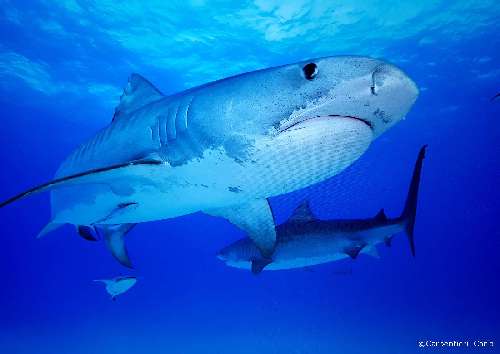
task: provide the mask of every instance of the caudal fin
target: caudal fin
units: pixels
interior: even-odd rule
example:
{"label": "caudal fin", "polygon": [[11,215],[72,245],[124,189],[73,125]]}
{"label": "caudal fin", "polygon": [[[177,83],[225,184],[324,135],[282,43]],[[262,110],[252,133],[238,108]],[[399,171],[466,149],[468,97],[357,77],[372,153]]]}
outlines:
{"label": "caudal fin", "polygon": [[422,168],[423,160],[425,156],[427,145],[424,145],[420,150],[416,161],[411,182],[409,188],[405,206],[400,218],[404,224],[406,233],[409,241],[412,255],[415,256],[414,229],[419,187],[421,176],[421,172]]}

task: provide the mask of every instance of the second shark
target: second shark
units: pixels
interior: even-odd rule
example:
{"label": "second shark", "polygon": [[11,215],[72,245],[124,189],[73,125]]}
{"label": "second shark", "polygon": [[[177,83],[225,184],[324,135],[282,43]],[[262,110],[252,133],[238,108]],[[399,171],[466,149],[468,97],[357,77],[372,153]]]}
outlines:
{"label": "second shark", "polygon": [[377,256],[375,245],[382,243],[390,246],[392,238],[396,233],[406,232],[410,244],[412,255],[416,255],[413,234],[422,166],[426,148],[425,144],[419,152],[414,169],[404,209],[400,216],[395,218],[387,218],[382,208],[374,218],[360,219],[332,220],[320,220],[314,216],[307,200],[297,207],[290,218],[284,223],[276,227],[277,238],[276,247],[272,256],[268,261],[259,257],[259,251],[255,244],[248,238],[239,240],[220,251],[217,257],[230,266],[245,269],[251,269],[253,273],[260,273],[263,269],[270,270],[276,270],[302,268],[350,257],[354,259],[362,252]]}

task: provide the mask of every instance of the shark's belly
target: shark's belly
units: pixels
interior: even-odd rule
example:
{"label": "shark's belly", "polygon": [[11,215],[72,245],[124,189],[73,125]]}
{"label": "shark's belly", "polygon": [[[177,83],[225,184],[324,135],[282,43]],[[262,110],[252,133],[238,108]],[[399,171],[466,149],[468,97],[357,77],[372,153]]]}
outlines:
{"label": "shark's belly", "polygon": [[[338,260],[347,258],[348,257],[344,254],[337,253],[339,254],[333,254],[321,256],[316,256],[308,258],[304,257],[299,257],[287,259],[281,259],[266,266],[265,270],[283,270],[310,267],[327,263],[332,262]],[[250,269],[250,263],[248,269]]]}
{"label": "shark's belly", "polygon": [[[341,234],[339,238],[332,234],[328,235],[303,235],[290,239],[282,239],[277,242],[272,258],[272,262],[264,268],[266,270],[282,270],[308,267],[344,259],[348,257],[342,250],[344,245],[344,239]],[[251,263],[247,256],[245,256],[236,261],[228,261],[227,264],[234,267],[244,269],[251,269]]]}
{"label": "shark's belly", "polygon": [[[251,200],[271,197],[293,191],[321,181],[337,174],[361,156],[370,144],[372,137],[371,131],[363,122],[346,118],[329,119],[325,118],[301,123],[278,135],[257,138],[252,149],[239,159],[228,156],[223,147],[204,151],[203,156],[177,166],[143,167],[144,171],[135,171],[133,176],[118,175],[107,182],[69,187],[65,190],[58,191],[59,207],[55,218],[60,222],[81,223],[134,223],[175,217],[199,211],[245,203]],[[122,205],[130,205],[122,210],[115,210]]]}
{"label": "shark's belly", "polygon": [[265,269],[274,270],[301,268],[326,263],[345,258],[348,256],[342,251],[343,245],[343,238],[332,235],[303,235],[298,238],[279,243],[273,255],[273,262]]}

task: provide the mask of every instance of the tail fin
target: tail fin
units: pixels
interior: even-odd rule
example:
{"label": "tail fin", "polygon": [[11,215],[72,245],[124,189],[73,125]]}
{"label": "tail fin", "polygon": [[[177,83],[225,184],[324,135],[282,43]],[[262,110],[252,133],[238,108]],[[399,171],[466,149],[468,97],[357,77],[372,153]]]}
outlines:
{"label": "tail fin", "polygon": [[416,212],[419,186],[420,182],[423,160],[425,156],[427,145],[424,145],[420,150],[416,161],[411,182],[409,188],[407,197],[404,209],[400,217],[405,226],[405,230],[409,241],[412,255],[415,256],[415,252],[414,233],[413,235],[415,220]]}

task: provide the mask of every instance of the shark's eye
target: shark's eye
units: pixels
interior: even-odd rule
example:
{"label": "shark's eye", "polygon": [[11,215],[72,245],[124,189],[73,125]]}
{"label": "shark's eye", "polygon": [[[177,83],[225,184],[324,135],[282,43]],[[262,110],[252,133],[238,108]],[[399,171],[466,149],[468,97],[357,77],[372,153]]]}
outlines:
{"label": "shark's eye", "polygon": [[303,71],[304,75],[307,80],[313,80],[316,76],[318,72],[318,69],[316,64],[314,63],[308,63],[303,67]]}

